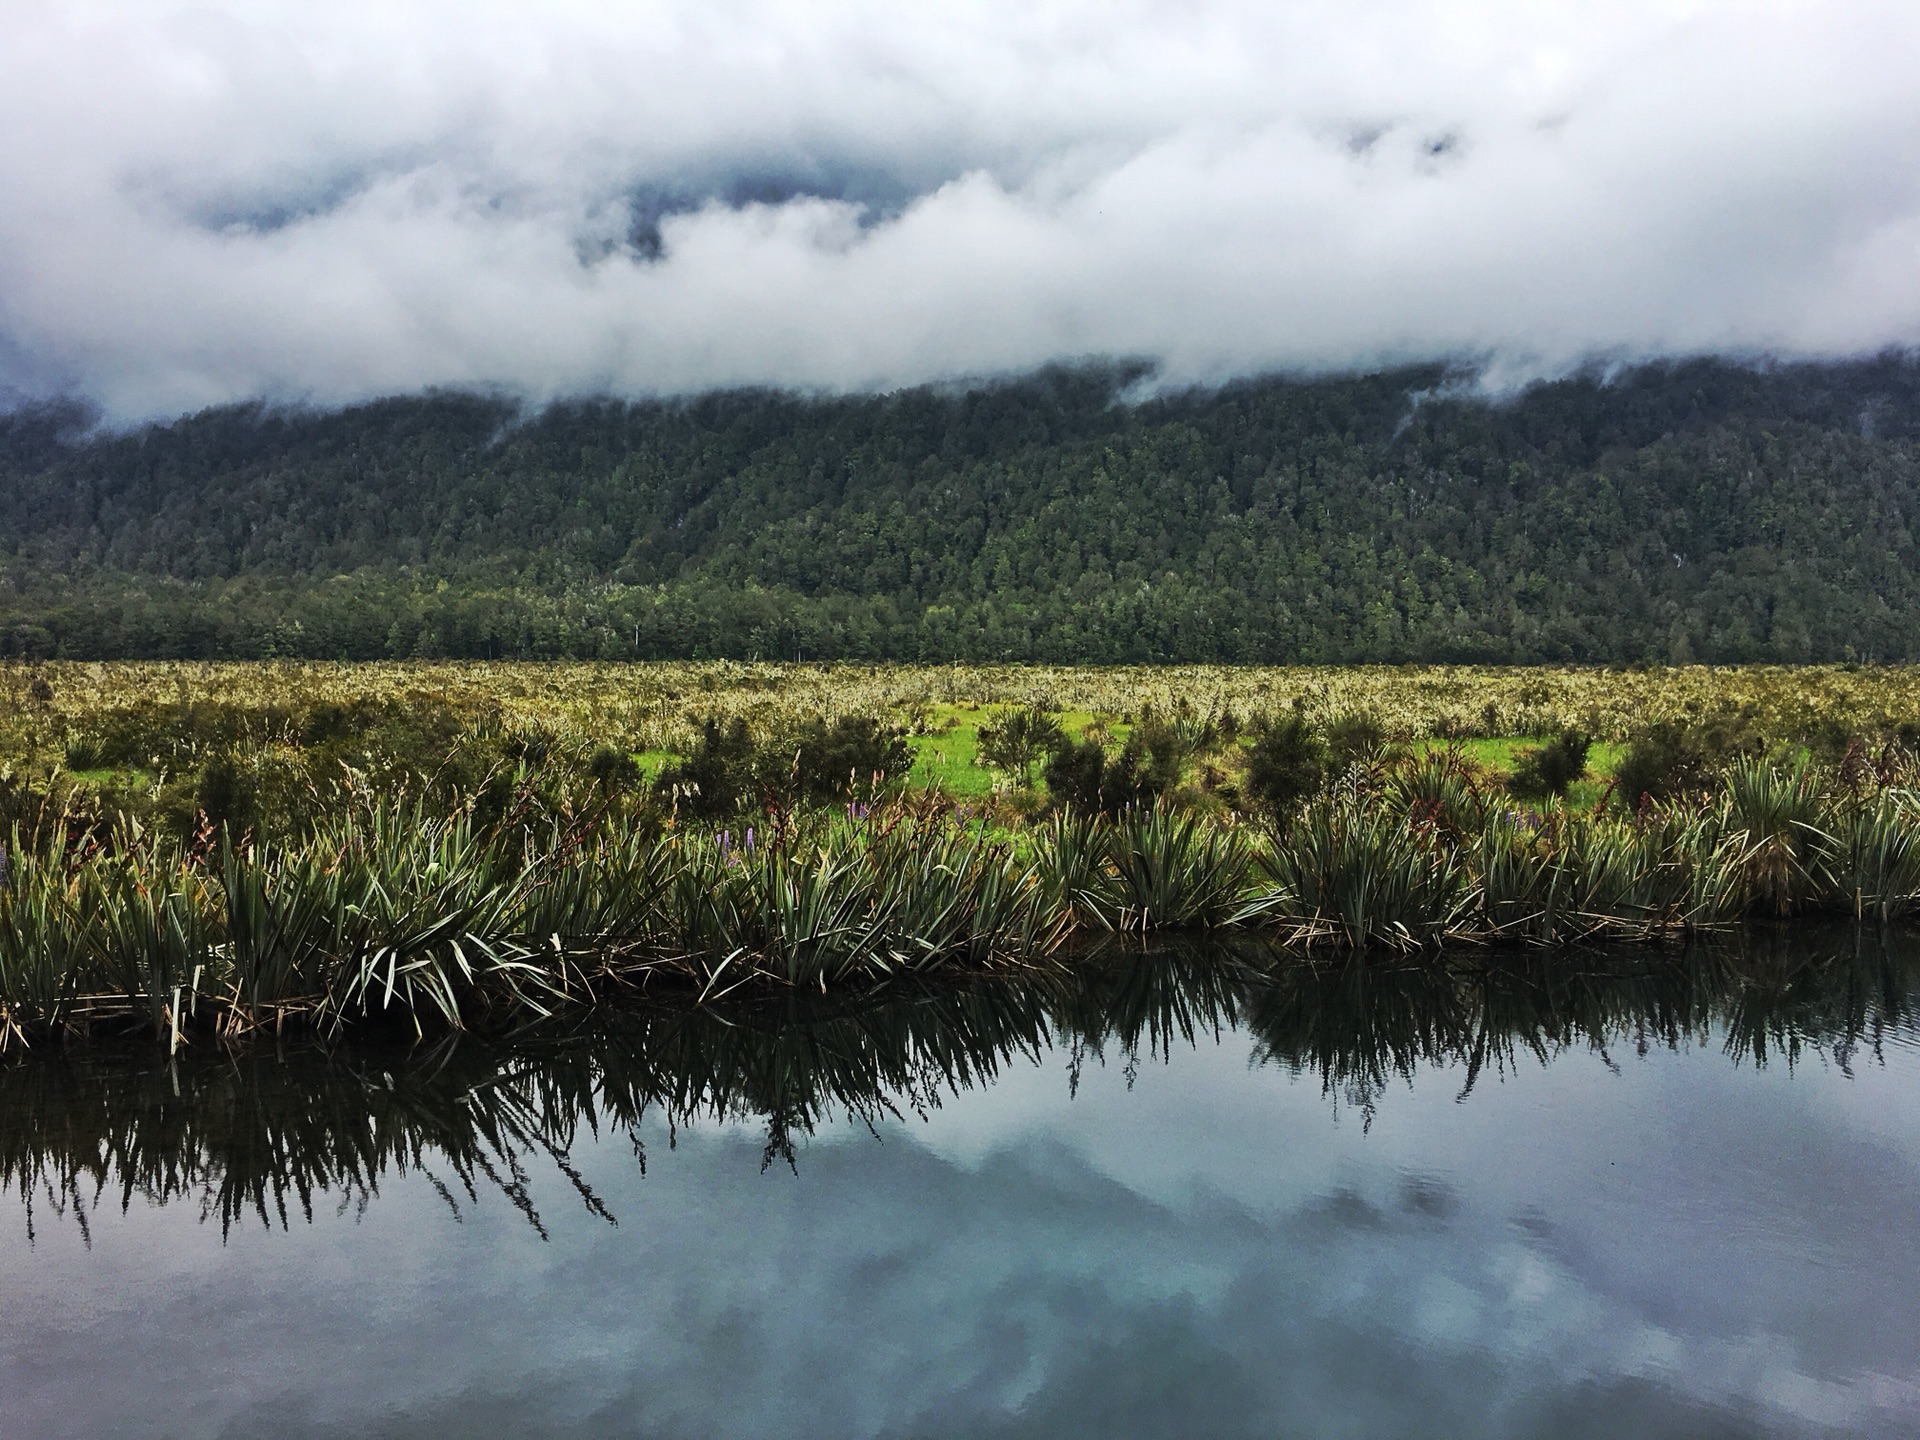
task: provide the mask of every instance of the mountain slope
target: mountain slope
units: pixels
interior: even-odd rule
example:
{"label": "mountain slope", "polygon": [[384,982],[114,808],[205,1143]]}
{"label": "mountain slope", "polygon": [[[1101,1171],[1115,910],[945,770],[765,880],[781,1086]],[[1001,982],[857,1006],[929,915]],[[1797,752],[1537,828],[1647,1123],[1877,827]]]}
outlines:
{"label": "mountain slope", "polygon": [[1058,370],[971,389],[832,399],[744,391],[677,402],[562,404],[525,417],[506,401],[458,394],[395,399],[328,414],[231,407],[130,434],[86,437],[84,414],[52,407],[0,419],[0,653],[86,656],[707,655],[1086,661],[1579,661],[1920,659],[1914,520],[1920,501],[1920,364],[1889,356],[1846,365],[1752,369],[1709,360],[1539,386],[1497,406],[1456,391],[1438,368],[1311,381],[1267,380],[1122,404],[1138,372],[1104,367]]}

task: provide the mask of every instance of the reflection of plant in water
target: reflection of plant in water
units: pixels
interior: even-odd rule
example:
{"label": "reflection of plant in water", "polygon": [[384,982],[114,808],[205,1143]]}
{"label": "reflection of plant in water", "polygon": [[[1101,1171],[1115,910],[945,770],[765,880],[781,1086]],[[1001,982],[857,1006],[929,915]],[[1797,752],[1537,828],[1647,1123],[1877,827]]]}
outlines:
{"label": "reflection of plant in water", "polygon": [[1430,1066],[1464,1066],[1463,1098],[1487,1070],[1504,1075],[1525,1057],[1707,1044],[1716,1034],[1735,1063],[1794,1062],[1811,1048],[1847,1065],[1914,1020],[1920,992],[1920,955],[1911,941],[1849,930],[1822,948],[1805,928],[1678,951],[1494,954],[1455,964],[1340,961],[1274,968],[1260,944],[1141,946],[1117,938],[1079,955],[1070,970],[892,989],[877,1001],[789,994],[748,1003],[645,1005],[580,1030],[536,1032],[496,1043],[463,1036],[430,1047],[218,1052],[197,1045],[168,1061],[147,1046],[29,1054],[0,1071],[0,1185],[22,1199],[30,1239],[41,1213],[71,1217],[85,1236],[101,1203],[192,1203],[226,1232],[250,1215],[280,1228],[330,1202],[340,1212],[370,1206],[389,1177],[422,1176],[456,1215],[495,1190],[544,1235],[533,1177],[550,1168],[589,1213],[615,1219],[571,1159],[582,1136],[625,1138],[644,1171],[644,1127],[756,1121],[765,1126],[764,1165],[798,1165],[798,1145],[834,1117],[865,1126],[938,1109],[946,1096],[992,1083],[1007,1067],[1063,1051],[1072,1087],[1089,1059],[1129,1070],[1244,1027],[1258,1063],[1319,1076],[1324,1090],[1371,1114],[1385,1088]]}
{"label": "reflection of plant in water", "polygon": [[1378,1098],[1394,1080],[1409,1082],[1423,1066],[1464,1065],[1463,1099],[1487,1070],[1504,1075],[1524,1051],[1542,1063],[1576,1048],[1600,1054],[1629,1043],[1639,1052],[1707,1043],[1718,1029],[1733,1060],[1763,1066],[1776,1054],[1792,1064],[1806,1048],[1819,1048],[1845,1064],[1863,1042],[1876,1051],[1889,1030],[1912,1023],[1920,1007],[1920,955],[1911,941],[1872,932],[1848,932],[1844,941],[1823,945],[1804,931],[1743,933],[1722,942],[1653,955],[1597,950],[1543,958],[1492,953],[1471,964],[1390,966],[1351,959],[1281,970],[1244,994],[1244,1023],[1255,1040],[1257,1061],[1320,1076],[1324,1090],[1371,1115]]}

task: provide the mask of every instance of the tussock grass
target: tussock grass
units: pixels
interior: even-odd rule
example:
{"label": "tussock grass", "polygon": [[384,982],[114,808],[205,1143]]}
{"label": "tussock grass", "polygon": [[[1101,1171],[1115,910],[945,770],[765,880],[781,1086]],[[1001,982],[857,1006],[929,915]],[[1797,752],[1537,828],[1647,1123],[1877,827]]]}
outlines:
{"label": "tussock grass", "polygon": [[0,907],[0,1041],[12,1045],[108,1022],[145,1028],[175,1047],[202,1031],[238,1035],[291,1022],[329,1032],[394,1018],[418,1033],[529,1021],[651,988],[674,987],[709,1001],[744,987],[856,992],[912,975],[1054,967],[1078,935],[1173,930],[1253,933],[1298,951],[1415,952],[1457,943],[1559,945],[1602,938],[1645,940],[1721,927],[1748,916],[1827,913],[1891,920],[1920,908],[1920,797],[1903,788],[1852,786],[1844,772],[1747,760],[1699,800],[1638,809],[1517,808],[1444,756],[1355,763],[1335,785],[1265,826],[1164,802],[1103,814],[1055,813],[1033,826],[1007,825],[912,791],[827,812],[777,812],[748,827],[634,826],[611,814],[510,815],[482,824],[474,802],[438,811],[419,798],[363,798],[292,838],[265,843],[206,831],[183,840],[128,824],[97,832],[53,823],[36,838],[13,831]]}

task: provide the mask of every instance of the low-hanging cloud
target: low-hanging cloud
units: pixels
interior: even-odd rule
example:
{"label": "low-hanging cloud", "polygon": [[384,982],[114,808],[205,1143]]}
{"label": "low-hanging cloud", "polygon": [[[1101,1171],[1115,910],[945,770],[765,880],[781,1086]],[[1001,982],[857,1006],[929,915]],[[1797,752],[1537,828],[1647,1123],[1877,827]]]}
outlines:
{"label": "low-hanging cloud", "polygon": [[1322,0],[1301,4],[1054,0],[925,7],[859,1],[514,5],[422,0],[369,3],[8,4],[0,36],[0,391],[85,393],[126,418],[258,395],[328,403],[434,385],[497,385],[532,395],[673,392],[752,382],[846,390],[1005,370],[1091,353],[1151,357],[1175,380],[1470,355],[1509,375],[1542,373],[1588,359],[1718,351],[1829,355],[1920,342],[1920,7],[1872,0],[1622,0],[1602,6],[1518,0]]}

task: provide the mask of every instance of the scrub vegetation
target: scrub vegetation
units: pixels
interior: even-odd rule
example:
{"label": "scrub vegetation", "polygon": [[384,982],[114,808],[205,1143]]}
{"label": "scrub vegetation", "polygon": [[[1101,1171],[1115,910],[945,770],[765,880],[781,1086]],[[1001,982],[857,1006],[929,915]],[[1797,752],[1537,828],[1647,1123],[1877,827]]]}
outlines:
{"label": "scrub vegetation", "polygon": [[1920,671],[1854,666],[1812,670],[1140,670],[688,664],[645,667],[192,665],[17,665],[0,671],[0,812],[7,866],[0,902],[0,1035],[11,1045],[104,1025],[145,1027],[176,1046],[197,1034],[399,1023],[413,1031],[518,1023],[663,986],[710,1000],[740,988],[864,989],[915,974],[1051,967],[1097,934],[1177,930],[1253,933],[1299,956],[1681,935],[1750,917],[1835,913],[1893,921],[1920,905],[1920,799],[1915,784]]}

